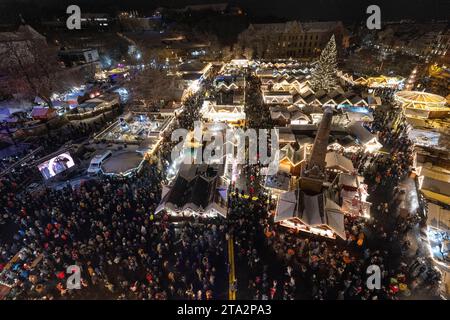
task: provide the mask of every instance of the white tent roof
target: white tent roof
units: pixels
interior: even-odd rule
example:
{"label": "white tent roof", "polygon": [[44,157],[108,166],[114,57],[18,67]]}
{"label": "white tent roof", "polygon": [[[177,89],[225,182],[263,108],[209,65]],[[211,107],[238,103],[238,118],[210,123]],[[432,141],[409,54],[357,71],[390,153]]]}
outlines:
{"label": "white tent roof", "polygon": [[344,156],[338,153],[333,151],[334,152],[328,152],[326,155],[326,168],[338,169],[345,172],[349,173],[354,171],[354,167],[352,161]]}
{"label": "white tent roof", "polygon": [[[338,235],[343,239],[347,238],[346,237],[345,234],[344,215],[342,212],[333,210],[329,210],[327,211],[328,223],[329,227],[333,229],[336,233]],[[327,206],[329,201],[333,202],[331,200],[327,200]],[[338,204],[333,203],[336,205]]]}
{"label": "white tent roof", "polygon": [[358,185],[357,176],[351,175],[352,174],[341,173],[339,176],[339,185],[349,186],[354,188],[358,187]]}
{"label": "white tent roof", "polygon": [[349,120],[352,121],[360,121],[373,122],[374,119],[372,114],[371,113],[353,112],[347,112],[346,114]]}
{"label": "white tent roof", "polygon": [[296,192],[292,191],[290,192],[286,192],[282,194],[281,195],[278,202],[276,211],[275,222],[276,222],[289,219],[293,217],[296,206],[296,202],[297,202],[295,193]]}
{"label": "white tent roof", "polygon": [[323,201],[321,194],[312,196],[305,194],[303,194],[303,199],[304,207],[303,214],[301,218],[301,220],[310,225],[321,225],[325,223],[322,219],[320,210],[319,201]]}
{"label": "white tent roof", "polygon": [[349,133],[353,135],[364,145],[373,140],[376,136],[374,135],[369,131],[365,128],[364,128],[360,122],[352,122],[347,128]]}

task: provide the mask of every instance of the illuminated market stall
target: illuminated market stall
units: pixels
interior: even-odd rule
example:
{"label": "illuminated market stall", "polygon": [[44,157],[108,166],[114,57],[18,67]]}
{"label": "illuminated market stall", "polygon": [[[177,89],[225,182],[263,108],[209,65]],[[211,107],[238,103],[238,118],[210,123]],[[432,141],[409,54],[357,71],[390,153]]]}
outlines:
{"label": "illuminated market stall", "polygon": [[224,165],[213,165],[201,164],[197,165],[187,164],[181,164],[177,176],[171,184],[163,186],[162,199],[155,212],[156,214],[162,211],[164,211],[172,215],[185,217],[194,216],[213,217],[218,215],[226,217],[227,213],[227,187],[224,183],[222,177],[224,173]]}
{"label": "illuminated market stall", "polygon": [[216,122],[226,122],[232,124],[242,124],[245,120],[245,114],[243,105],[219,105],[211,101],[205,100],[201,109],[200,112],[205,119],[209,121]]}

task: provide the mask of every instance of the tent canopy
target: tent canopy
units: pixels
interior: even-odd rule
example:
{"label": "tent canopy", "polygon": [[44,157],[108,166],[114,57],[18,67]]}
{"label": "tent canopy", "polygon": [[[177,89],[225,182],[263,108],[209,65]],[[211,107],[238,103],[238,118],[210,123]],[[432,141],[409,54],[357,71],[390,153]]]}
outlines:
{"label": "tent canopy", "polygon": [[326,168],[329,169],[335,169],[348,173],[355,171],[352,161],[344,156],[338,153],[333,151],[334,152],[328,152],[326,155]]}

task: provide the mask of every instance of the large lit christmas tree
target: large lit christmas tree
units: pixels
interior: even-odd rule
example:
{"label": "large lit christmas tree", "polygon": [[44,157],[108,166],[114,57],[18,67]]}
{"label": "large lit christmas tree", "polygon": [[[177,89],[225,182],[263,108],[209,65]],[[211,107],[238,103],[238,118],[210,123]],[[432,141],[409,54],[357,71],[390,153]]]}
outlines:
{"label": "large lit christmas tree", "polygon": [[333,34],[332,36],[324,49],[321,54],[312,73],[312,77],[311,82],[312,88],[317,91],[322,90],[329,91],[337,87],[337,79],[336,75],[337,69],[337,54],[335,37]]}

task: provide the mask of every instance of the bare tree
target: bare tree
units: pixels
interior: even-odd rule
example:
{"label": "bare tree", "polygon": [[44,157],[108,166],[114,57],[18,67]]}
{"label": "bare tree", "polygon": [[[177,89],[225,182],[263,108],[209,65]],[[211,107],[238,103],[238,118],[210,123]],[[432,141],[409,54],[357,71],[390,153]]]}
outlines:
{"label": "bare tree", "polygon": [[153,62],[153,61],[159,65],[163,64],[166,60],[166,58],[170,58],[171,54],[170,50],[169,50],[165,48],[161,48],[155,47],[156,48],[146,46],[145,44],[142,44],[138,46],[140,51],[142,54],[142,58],[141,58],[144,63]]}
{"label": "bare tree", "polygon": [[86,68],[81,67],[69,69],[63,68],[59,63],[57,57],[57,49],[48,46],[42,42],[24,41],[19,44],[13,41],[3,43],[5,50],[1,53],[2,57],[6,59],[7,63],[3,63],[3,73],[5,73],[7,80],[7,84],[3,89],[9,92],[18,93],[30,98],[39,97],[50,107],[52,107],[51,95],[55,92],[60,92],[65,90],[72,85],[80,84],[83,80]]}
{"label": "bare tree", "polygon": [[252,59],[254,55],[254,51],[253,48],[249,47],[245,47],[243,51],[243,55],[246,59],[250,60]]}
{"label": "bare tree", "polygon": [[167,75],[164,71],[148,68],[141,72],[131,81],[127,85],[128,88],[135,100],[138,100],[144,104],[144,108],[162,100],[167,101],[178,100],[180,91],[177,87],[175,77]]}
{"label": "bare tree", "polygon": [[222,50],[222,58],[224,61],[228,61],[232,59],[234,57],[231,48],[228,46],[224,46]]}

